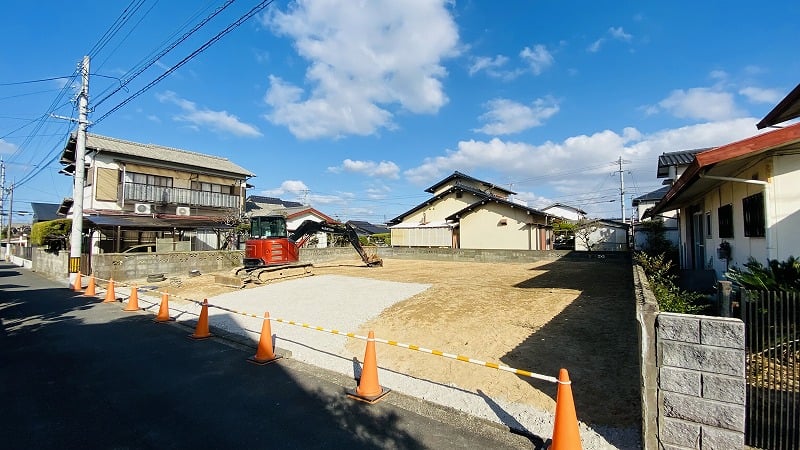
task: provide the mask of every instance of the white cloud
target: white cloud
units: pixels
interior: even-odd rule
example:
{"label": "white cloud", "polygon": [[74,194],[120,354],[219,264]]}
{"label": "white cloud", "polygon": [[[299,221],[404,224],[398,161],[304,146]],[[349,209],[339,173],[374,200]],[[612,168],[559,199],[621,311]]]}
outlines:
{"label": "white cloud", "polygon": [[544,45],[537,44],[532,47],[534,48],[526,47],[520,52],[520,57],[528,63],[534,75],[538,75],[551,66],[554,62],[554,58]]}
{"label": "white cloud", "polygon": [[17,146],[16,145],[6,141],[2,139],[0,139],[0,154],[12,154],[17,150]]}
{"label": "white cloud", "polygon": [[[620,41],[625,42],[631,42],[633,38],[632,34],[626,33],[622,27],[610,27],[606,33],[611,39]],[[604,36],[599,38],[590,44],[587,48],[587,52],[595,53],[599,51],[604,43],[607,41],[607,37]]]}
{"label": "white cloud", "polygon": [[218,132],[229,133],[237,136],[252,137],[257,137],[262,135],[260,131],[255,127],[249,124],[242,122],[234,115],[230,114],[226,111],[215,111],[204,108],[199,109],[194,102],[178,97],[176,93],[171,91],[167,91],[161,94],[157,94],[156,97],[161,103],[171,103],[176,105],[182,109],[185,113],[174,116],[173,119],[177,121],[189,123],[193,129],[209,128]]}
{"label": "white cloud", "polygon": [[469,69],[469,75],[471,76],[478,72],[483,70],[490,74],[494,70],[503,66],[508,62],[508,57],[502,55],[498,55],[493,58],[487,57],[477,57],[473,58],[472,64]]}
{"label": "white cloud", "polygon": [[[632,172],[628,180],[653,180],[657,158],[663,152],[718,146],[736,141],[755,134],[754,123],[758,120],[751,118],[742,118],[723,121],[703,123],[645,134],[634,128],[626,128],[619,132],[604,130],[593,134],[569,137],[562,142],[545,142],[537,145],[494,138],[487,141],[472,140],[459,142],[456,149],[447,149],[439,156],[427,158],[418,166],[402,173],[411,182],[418,185],[429,185],[456,170],[489,180],[515,180],[510,187],[518,192],[530,187],[539,192],[546,186],[568,199],[574,199],[592,193],[593,197],[603,183],[614,199],[615,180],[611,175],[616,167],[614,162],[620,156],[632,162],[626,168]],[[533,207],[543,207],[536,195],[520,194],[518,198],[525,200]],[[588,211],[592,208],[587,204],[580,206]],[[497,174],[483,177],[485,173]]]}
{"label": "white cloud", "polygon": [[657,104],[660,108],[679,118],[684,118],[704,120],[727,120],[744,115],[735,105],[734,96],[730,93],[707,88],[692,88],[687,90],[680,89],[672,91],[670,95]]}
{"label": "white cloud", "polygon": [[746,97],[750,101],[754,103],[762,103],[775,104],[782,98],[782,94],[778,91],[774,89],[767,89],[755,87],[746,87],[739,90],[739,94]]}
{"label": "white cloud", "polygon": [[333,167],[329,167],[328,171],[336,173],[344,172],[365,174],[372,177],[396,179],[399,178],[399,168],[394,162],[388,161],[382,161],[378,163],[371,161],[364,161],[345,159],[341,166]]}
{"label": "white cloud", "polygon": [[602,45],[605,41],[605,38],[601,38],[595,41],[587,47],[587,51],[592,52],[590,53],[595,53],[599,51]]}
{"label": "white cloud", "polygon": [[298,201],[302,203],[307,203],[311,205],[326,204],[346,204],[348,200],[353,199],[353,194],[349,193],[339,193],[335,195],[327,194],[314,194],[302,180],[284,180],[279,187],[261,191],[259,194],[274,197],[278,197],[284,200]]}
{"label": "white cloud", "polygon": [[489,101],[484,106],[489,110],[478,118],[487,124],[475,131],[491,135],[500,135],[516,133],[542,125],[542,121],[551,117],[559,111],[559,104],[553,98],[538,99],[529,106],[506,99],[499,98]]}
{"label": "white cloud", "polygon": [[632,41],[632,35],[624,31],[622,27],[611,27],[608,31],[612,38],[623,41],[628,42]]}
{"label": "white cloud", "polygon": [[297,0],[285,12],[274,9],[263,20],[275,33],[292,39],[299,55],[309,62],[305,77],[309,90],[287,83],[277,76],[270,76],[270,87],[265,96],[265,102],[273,109],[266,116],[272,123],[285,126],[298,138],[307,139],[348,135],[369,135],[383,128],[391,128],[394,109],[405,110],[415,114],[434,114],[448,101],[441,80],[448,74],[441,61],[458,53],[458,33],[456,25],[447,8],[449,0],[396,2],[392,0],[361,2],[334,2]]}

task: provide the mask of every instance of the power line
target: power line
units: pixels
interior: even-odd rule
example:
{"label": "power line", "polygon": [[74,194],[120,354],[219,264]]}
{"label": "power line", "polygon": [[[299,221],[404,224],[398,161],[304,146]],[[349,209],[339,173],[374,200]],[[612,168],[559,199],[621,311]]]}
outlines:
{"label": "power line", "polygon": [[154,64],[161,58],[187,39],[234,2],[236,0],[228,0],[225,4],[221,6],[210,15],[200,22],[178,39],[174,41],[166,48],[153,57],[144,65],[137,70],[133,75],[129,77],[118,87],[94,103],[93,108],[96,108],[104,102],[110,97],[116,93]]}
{"label": "power line", "polygon": [[152,87],[176,70],[184,65],[192,59],[250,18],[271,4],[275,0],[264,0],[249,11],[235,22],[231,24],[200,47],[154,80],[138,91],[111,109],[93,123],[95,126],[111,114],[119,109]]}
{"label": "power line", "polygon": [[74,75],[67,75],[69,76],[64,76],[44,78],[40,79],[22,81],[14,82],[8,82],[0,83],[0,86],[9,86],[29,84],[58,80],[71,78]]}

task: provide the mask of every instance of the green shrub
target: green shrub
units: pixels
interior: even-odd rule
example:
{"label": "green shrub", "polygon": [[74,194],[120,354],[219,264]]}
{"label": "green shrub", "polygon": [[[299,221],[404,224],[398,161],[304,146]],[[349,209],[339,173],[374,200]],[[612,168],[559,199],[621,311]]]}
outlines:
{"label": "green shrub", "polygon": [[752,257],[749,258],[743,269],[735,267],[731,268],[726,274],[727,278],[745,288],[750,290],[773,291],[800,292],[800,260],[790,255],[786,261],[781,262],[777,260],[768,260],[767,265],[763,265]]}
{"label": "green shrub", "polygon": [[51,237],[68,237],[71,231],[71,219],[58,219],[50,221],[34,223],[31,228],[31,233],[30,237],[32,245],[40,246],[45,244],[46,238]]}
{"label": "green shrub", "polygon": [[651,255],[644,252],[637,252],[634,256],[635,261],[641,266],[647,276],[650,287],[657,300],[660,310],[664,312],[695,314],[703,310],[704,306],[699,305],[700,300],[704,298],[702,294],[694,292],[684,291],[675,285],[675,274],[672,263],[665,254]]}

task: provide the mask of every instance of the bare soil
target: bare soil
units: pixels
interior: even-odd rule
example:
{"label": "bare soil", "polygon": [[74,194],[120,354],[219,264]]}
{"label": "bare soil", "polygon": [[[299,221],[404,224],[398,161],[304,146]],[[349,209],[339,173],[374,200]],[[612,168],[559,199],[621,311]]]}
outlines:
{"label": "bare soil", "polygon": [[[557,377],[560,368],[568,369],[579,419],[590,424],[617,426],[635,426],[640,419],[636,321],[631,269],[627,262],[596,260],[501,264],[396,260],[384,260],[384,267],[368,268],[356,259],[315,265],[314,274],[328,274],[430,284],[428,290],[388,308],[358,331],[365,334],[371,329],[380,337]],[[548,411],[554,411],[556,388],[554,384],[471,364],[391,346],[378,346],[378,366],[420,378]],[[195,277],[179,277],[156,283],[138,282],[166,288],[173,294],[196,299],[211,297],[236,289],[215,284],[212,273]],[[348,345],[353,354],[363,354],[363,341],[352,340]]]}

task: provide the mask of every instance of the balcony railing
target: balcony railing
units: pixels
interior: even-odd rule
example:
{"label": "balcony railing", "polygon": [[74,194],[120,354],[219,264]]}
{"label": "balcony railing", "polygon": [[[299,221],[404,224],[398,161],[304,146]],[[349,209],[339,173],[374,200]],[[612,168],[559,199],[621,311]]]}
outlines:
{"label": "balcony railing", "polygon": [[173,204],[206,207],[229,208],[236,208],[240,206],[240,197],[232,195],[212,192],[180,188],[156,186],[127,182],[119,186],[119,197],[125,201],[129,201],[164,204]]}

